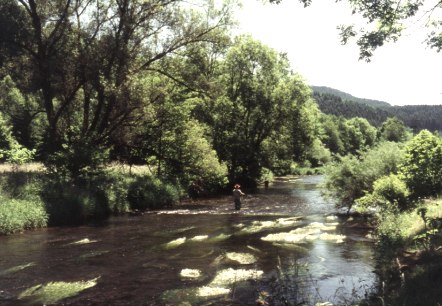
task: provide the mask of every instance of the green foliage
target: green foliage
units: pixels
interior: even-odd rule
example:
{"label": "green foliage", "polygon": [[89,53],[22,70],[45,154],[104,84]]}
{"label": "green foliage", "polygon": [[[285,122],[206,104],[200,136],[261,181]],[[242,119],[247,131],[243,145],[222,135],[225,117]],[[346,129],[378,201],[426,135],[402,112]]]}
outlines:
{"label": "green foliage", "polygon": [[11,148],[14,139],[11,132],[11,128],[7,123],[3,117],[3,116],[0,112],[0,160],[5,159],[7,153]]}
{"label": "green foliage", "polygon": [[[95,153],[82,156],[79,148],[98,147],[106,150],[115,146],[131,149],[132,141],[140,135],[134,135],[144,123],[152,118],[148,112],[150,104],[160,100],[158,95],[144,95],[147,89],[156,85],[140,81],[146,78],[160,77],[171,81],[177,92],[186,93],[199,91],[192,85],[200,85],[184,78],[180,64],[196,54],[191,47],[200,45],[211,46],[215,49],[226,46],[228,28],[232,26],[233,9],[237,7],[237,1],[218,3],[211,1],[198,1],[189,5],[183,1],[171,1],[153,0],[148,5],[139,1],[127,1],[123,3],[112,1],[102,1],[98,4],[87,1],[61,3],[44,1],[33,3],[1,0],[0,23],[4,30],[0,35],[0,59],[3,75],[10,75],[19,86],[18,95],[8,95],[18,101],[20,92],[26,103],[28,94],[37,100],[38,108],[25,108],[16,118],[22,120],[22,126],[15,125],[22,132],[39,113],[44,113],[42,155],[48,165],[55,162],[59,168],[67,159],[67,168],[75,175],[85,167],[83,161],[93,161]],[[70,156],[80,156],[80,169],[73,169],[74,165],[70,164]],[[74,129],[75,139],[65,139],[65,135],[71,134]],[[77,18],[86,14],[95,18]],[[20,104],[7,102],[11,106]]]}
{"label": "green foliage", "polygon": [[308,158],[311,162],[314,167],[322,166],[330,162],[332,158],[330,150],[326,148],[322,142],[318,139],[315,139],[310,147],[308,152],[307,154]]}
{"label": "green foliage", "polygon": [[386,210],[394,211],[403,210],[410,208],[411,202],[409,198],[409,191],[405,183],[395,174],[390,174],[390,175],[381,177],[374,182],[373,187],[373,192],[366,195],[356,200],[357,204],[357,210],[372,207],[379,209],[381,214]]}
{"label": "green foliage", "polygon": [[432,196],[439,194],[442,190],[442,140],[438,137],[426,130],[423,130],[410,141],[406,146],[404,160],[400,172],[403,179],[406,183],[414,198]]}
{"label": "green foliage", "polygon": [[36,97],[31,94],[24,94],[17,86],[11,77],[12,76],[6,75],[0,82],[0,111],[7,123],[12,127],[11,131],[14,138],[19,144],[28,148],[34,147],[38,145],[38,140],[41,136],[40,133],[43,132],[44,128],[41,124],[41,117]]}
{"label": "green foliage", "polygon": [[108,159],[109,155],[109,150],[102,146],[92,143],[85,142],[80,139],[78,139],[73,142],[69,142],[68,144],[63,144],[60,150],[50,155],[46,161],[46,166],[49,172],[56,174],[58,176],[74,179],[78,177],[88,175],[88,173],[100,171],[103,167]]}
{"label": "green foliage", "polygon": [[[440,201],[432,201],[430,202],[420,202],[418,206],[411,210],[400,211],[396,209],[386,210],[378,216],[376,234],[378,237],[377,250],[382,256],[386,256],[387,260],[396,254],[397,252],[405,247],[413,247],[416,243],[432,237],[440,228],[429,226],[431,220],[437,220],[442,214],[442,209],[440,205]],[[433,243],[437,241],[426,240],[426,243],[432,243],[432,247],[438,247]],[[423,211],[425,218],[419,218],[418,215],[422,216]],[[431,248],[428,244],[426,247]]]}
{"label": "green foliage", "polygon": [[404,123],[400,120],[395,117],[390,117],[383,123],[380,129],[382,139],[387,140],[385,141],[403,142],[409,139],[411,135],[410,129],[406,127]]}
{"label": "green foliage", "polygon": [[391,109],[388,104],[381,108],[375,107],[371,104],[367,106],[367,103],[359,102],[357,98],[351,96],[344,99],[332,92],[328,93],[317,91],[314,86],[314,98],[317,102],[320,109],[324,114],[332,115],[342,117],[349,119],[356,117],[361,117],[367,119],[373,126],[380,126],[391,114],[387,111]]}
{"label": "green foliage", "polygon": [[199,181],[202,187],[206,192],[210,192],[224,188],[227,183],[227,168],[225,164],[220,162],[216,152],[211,146],[205,135],[205,128],[200,124],[193,120],[182,122],[181,129],[163,130],[162,141],[163,154],[162,155],[163,164],[162,176],[171,179],[178,178],[183,185],[187,185],[195,181]]}
{"label": "green foliage", "polygon": [[171,206],[177,202],[178,202],[180,194],[180,190],[175,186],[169,183],[163,182],[156,178],[149,176],[137,176],[129,187],[127,198],[130,204],[131,209],[145,210],[146,209],[156,209]]}
{"label": "green foliage", "polygon": [[46,210],[49,215],[49,225],[74,225],[83,224],[90,221],[101,220],[106,219],[110,214],[109,204],[105,192],[96,186],[89,184],[75,184],[61,176],[52,175],[45,178],[42,186],[41,195],[46,207]]}
{"label": "green foliage", "polygon": [[296,163],[292,163],[291,165],[290,172],[291,175],[312,175],[323,174],[324,170],[323,167],[312,167],[312,164],[308,161],[304,161],[304,162],[300,164]]}
{"label": "green foliage", "polygon": [[347,153],[355,154],[359,151],[369,148],[375,144],[377,132],[375,127],[374,127],[364,118],[355,117],[346,121],[346,134],[345,144]]}
{"label": "green foliage", "polygon": [[98,189],[102,191],[105,195],[108,207],[109,213],[116,215],[130,211],[130,206],[128,200],[128,191],[131,184],[135,181],[135,177],[129,174],[118,172],[120,171],[107,171],[98,174],[97,176],[94,176],[90,184],[94,186]]}
{"label": "green foliage", "polygon": [[0,234],[10,234],[32,229],[43,227],[47,226],[48,217],[44,205],[41,200],[33,199],[20,200],[18,199],[10,199],[0,195]]}
{"label": "green foliage", "polygon": [[331,153],[335,154],[344,155],[346,154],[343,136],[343,131],[346,130],[339,128],[342,124],[343,119],[330,115],[322,114],[320,117],[320,129],[318,137],[324,145],[325,147],[329,149]]}
{"label": "green foliage", "polygon": [[6,157],[6,161],[16,167],[20,165],[23,165],[32,161],[33,161],[35,154],[35,149],[31,150],[28,149],[15,142],[16,141],[12,142],[11,147],[9,151],[3,151],[3,153],[0,149],[0,155],[2,154]]}
{"label": "green foliage", "polygon": [[12,130],[10,126],[0,113],[0,161],[5,161],[10,163],[14,165],[21,165],[29,162],[33,160],[35,152],[35,150],[30,150],[24,147],[18,143],[12,134]]}
{"label": "green foliage", "polygon": [[389,142],[384,142],[368,151],[362,153],[359,157],[351,156],[344,157],[338,162],[331,163],[325,167],[325,171],[326,177],[324,185],[326,194],[338,199],[337,206],[351,208],[355,200],[373,191],[373,183],[380,178],[391,173],[397,173],[399,165],[402,160],[402,152],[400,144]]}
{"label": "green foliage", "polygon": [[309,117],[311,108],[307,105],[310,98],[310,89],[304,83],[301,78],[290,73],[287,58],[259,42],[247,36],[236,38],[235,43],[226,55],[222,68],[221,83],[226,90],[214,100],[207,110],[212,116],[207,121],[212,130],[213,144],[220,158],[227,163],[230,182],[239,181],[246,185],[256,185],[260,176],[261,167],[265,166],[273,171],[284,164],[289,165],[283,160],[291,160],[301,154],[304,146],[309,145],[310,135],[307,128],[310,124]]}
{"label": "green foliage", "polygon": [[416,131],[427,129],[431,131],[442,131],[442,121],[439,119],[442,115],[442,105],[416,105],[392,106],[386,103],[380,104],[379,101],[371,101],[373,100],[362,101],[358,98],[353,97],[347,94],[331,89],[325,92],[313,86],[314,93],[312,97],[316,100],[321,111],[325,114],[343,117],[349,119],[356,117],[361,117],[366,119],[373,125],[379,127],[389,118],[396,118],[404,123],[406,127]]}

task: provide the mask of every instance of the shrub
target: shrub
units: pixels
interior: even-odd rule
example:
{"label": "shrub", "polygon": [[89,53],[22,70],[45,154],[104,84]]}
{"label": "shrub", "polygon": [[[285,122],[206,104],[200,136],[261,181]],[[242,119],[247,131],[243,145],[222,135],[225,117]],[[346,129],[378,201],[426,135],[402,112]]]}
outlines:
{"label": "shrub", "polygon": [[410,193],[404,181],[401,180],[397,175],[391,174],[391,175],[382,177],[375,181],[373,185],[373,192],[368,194],[361,198],[357,200],[358,206],[361,208],[373,207],[378,208],[382,211],[395,209],[404,210],[411,206],[409,198]]}
{"label": "shrub", "polygon": [[108,208],[111,214],[119,214],[127,212],[131,209],[128,200],[128,191],[131,184],[135,181],[135,177],[127,173],[122,173],[118,171],[106,171],[91,179],[90,185],[95,186],[97,189],[102,191],[106,197]]}
{"label": "shrub", "polygon": [[1,201],[0,206],[0,234],[10,234],[26,230],[44,227],[47,226],[48,216],[44,208],[44,204],[40,201],[36,200],[21,200],[4,198],[0,198]]}
{"label": "shrub", "polygon": [[45,203],[47,211],[49,215],[49,225],[71,225],[82,224],[89,221],[96,220],[101,220],[107,218],[110,214],[108,202],[105,193],[98,188],[91,186],[78,186],[69,181],[58,180],[54,177],[45,182],[42,192],[42,197]]}
{"label": "shrub", "polygon": [[339,162],[332,163],[324,167],[326,177],[324,185],[325,189],[324,193],[329,196],[338,199],[337,205],[340,207],[347,207],[350,209],[355,200],[362,197],[367,193],[372,192],[374,182],[381,177],[393,173],[397,173],[403,155],[400,144],[391,142],[385,142],[380,144],[376,147],[366,152],[361,153],[360,157],[350,156],[343,157]]}
{"label": "shrub", "polygon": [[401,169],[401,175],[415,198],[431,196],[434,196],[438,194],[442,191],[442,140],[427,130],[423,130],[410,141],[405,149],[405,157]]}
{"label": "shrub", "polygon": [[150,176],[137,176],[133,183],[129,186],[128,195],[128,200],[132,209],[138,209],[142,210],[149,209],[155,209],[162,208],[166,206],[171,206],[179,200],[180,192],[178,188],[169,183],[165,183],[158,179]]}

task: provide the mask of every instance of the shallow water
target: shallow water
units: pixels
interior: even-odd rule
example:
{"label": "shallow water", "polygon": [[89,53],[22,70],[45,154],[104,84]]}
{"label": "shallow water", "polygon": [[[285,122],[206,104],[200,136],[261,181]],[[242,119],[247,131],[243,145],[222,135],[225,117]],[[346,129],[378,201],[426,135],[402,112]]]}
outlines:
{"label": "shallow water", "polygon": [[[232,199],[228,196],[185,203],[171,210],[158,211],[134,217],[116,217],[99,226],[87,226],[68,228],[53,228],[0,238],[0,305],[40,305],[48,301],[56,305],[255,305],[258,298],[272,305],[295,305],[301,301],[313,306],[317,301],[337,303],[354,300],[370,291],[376,280],[373,270],[372,245],[366,237],[367,229],[348,226],[348,220],[332,217],[335,212],[333,204],[322,198],[317,185],[322,179],[319,175],[275,181],[268,190],[263,189],[245,197],[241,212],[234,211]],[[48,284],[58,282],[77,284],[81,281],[91,284],[93,279],[93,285],[70,294],[59,294],[59,299],[48,299],[47,295],[56,295]],[[32,294],[23,295],[26,289],[40,285]]]}

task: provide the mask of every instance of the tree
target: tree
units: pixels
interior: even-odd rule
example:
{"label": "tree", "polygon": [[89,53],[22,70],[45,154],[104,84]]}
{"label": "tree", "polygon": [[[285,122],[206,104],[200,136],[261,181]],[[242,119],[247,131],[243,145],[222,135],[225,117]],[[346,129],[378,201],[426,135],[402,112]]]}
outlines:
{"label": "tree", "polygon": [[392,174],[397,174],[403,158],[403,152],[400,143],[388,142],[382,142],[368,151],[362,152],[360,156],[356,157],[352,155],[348,155],[344,157],[339,161],[327,165],[325,169],[326,178],[325,183],[325,190],[326,194],[337,200],[337,207],[346,207],[350,210],[355,200],[364,196],[364,195],[373,191],[373,184],[378,178]]}
{"label": "tree", "polygon": [[400,172],[401,176],[406,183],[412,194],[412,196],[416,198],[421,197],[434,196],[438,194],[442,191],[442,140],[427,130],[423,130],[408,143],[405,149],[405,157]]}
{"label": "tree", "polygon": [[407,128],[403,122],[395,117],[390,117],[383,123],[380,129],[381,137],[387,141],[401,142],[405,141],[410,137],[411,133],[409,128]]}
{"label": "tree", "polygon": [[339,118],[335,116],[331,115],[322,114],[320,118],[321,123],[320,126],[320,130],[319,137],[322,142],[332,153],[337,154],[344,155],[345,151],[344,143],[342,139],[340,130],[339,129]]}
{"label": "tree", "polygon": [[42,127],[40,117],[43,111],[39,109],[35,97],[32,95],[24,95],[17,87],[17,86],[9,75],[0,80],[0,112],[4,115],[5,119],[12,127],[12,133],[15,139],[22,145],[28,148],[35,147],[41,135],[38,134],[38,129]]}
{"label": "tree", "polygon": [[375,127],[374,127],[364,118],[356,117],[346,121],[346,131],[347,135],[346,142],[346,150],[348,153],[355,154],[359,151],[367,149],[375,144],[377,132]]}
{"label": "tree", "polygon": [[11,30],[1,47],[2,55],[12,48],[21,50],[20,65],[10,65],[11,75],[17,75],[20,69],[27,78],[21,77],[27,82],[20,83],[36,95],[46,116],[47,127],[44,150],[50,155],[64,146],[80,148],[86,144],[93,148],[110,147],[117,134],[121,137],[121,131],[135,127],[146,101],[137,94],[145,84],[138,81],[146,75],[161,74],[185,86],[176,71],[169,70],[167,58],[183,56],[185,47],[202,42],[218,43],[225,40],[225,36],[220,34],[232,24],[231,13],[236,1],[226,1],[221,7],[211,1],[203,1],[191,5],[185,1],[177,0],[165,1],[159,0],[147,1],[133,0],[89,1],[78,0],[50,1],[21,0],[9,1],[2,0],[1,5],[13,8],[8,10],[1,10],[0,21],[12,21],[23,26]]}
{"label": "tree", "polygon": [[297,76],[290,74],[287,58],[248,36],[243,36],[238,38],[226,54],[220,78],[221,88],[225,88],[223,93],[215,98],[207,111],[213,115],[209,119],[209,124],[212,128],[212,134],[214,146],[220,158],[227,163],[230,182],[239,181],[245,184],[254,186],[259,178],[264,159],[263,152],[263,143],[273,135],[278,134],[285,124],[289,135],[295,133],[289,124],[302,117],[302,107],[305,101],[310,100],[310,92]]}
{"label": "tree", "polygon": [[[358,13],[365,19],[370,26],[356,31],[353,25],[340,25],[341,35],[341,43],[346,44],[350,38],[357,37],[357,44],[360,49],[360,58],[369,61],[374,51],[385,43],[391,41],[397,41],[406,27],[404,25],[406,21],[416,17],[422,20],[426,19],[426,24],[430,30],[428,34],[427,43],[431,48],[435,48],[439,53],[442,49],[442,32],[439,30],[442,24],[442,20],[433,18],[441,7],[441,1],[436,1],[426,5],[425,1],[419,0],[409,0],[405,1],[395,0],[387,0],[383,1],[373,0],[348,0],[353,10],[353,14]],[[312,3],[312,0],[298,0],[306,7]],[[283,0],[268,0],[272,3],[278,3]]]}
{"label": "tree", "polygon": [[0,160],[4,159],[6,154],[5,153],[11,149],[13,141],[14,141],[11,131],[11,127],[6,121],[3,117],[1,113],[0,114]]}

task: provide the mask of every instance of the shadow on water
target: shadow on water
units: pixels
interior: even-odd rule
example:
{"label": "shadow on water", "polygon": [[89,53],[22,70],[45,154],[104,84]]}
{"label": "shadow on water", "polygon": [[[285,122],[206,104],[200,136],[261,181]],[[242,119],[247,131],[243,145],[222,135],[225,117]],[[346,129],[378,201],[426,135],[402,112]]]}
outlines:
{"label": "shadow on water", "polygon": [[256,301],[270,305],[296,305],[302,301],[307,305],[328,301],[336,303],[353,300],[369,292],[375,281],[371,244],[365,237],[366,230],[345,227],[339,219],[333,216],[334,206],[321,197],[317,186],[322,177],[314,176],[288,180],[275,181],[268,189],[262,189],[244,198],[241,212],[234,211],[232,199],[226,196],[182,204],[174,209],[154,212],[142,216],[113,218],[106,225],[95,227],[54,228],[8,237],[0,237],[0,305],[40,305],[44,304],[65,305],[256,305]]}

